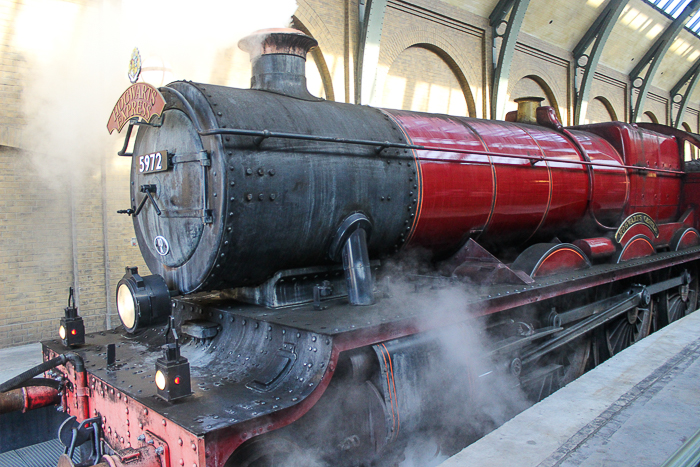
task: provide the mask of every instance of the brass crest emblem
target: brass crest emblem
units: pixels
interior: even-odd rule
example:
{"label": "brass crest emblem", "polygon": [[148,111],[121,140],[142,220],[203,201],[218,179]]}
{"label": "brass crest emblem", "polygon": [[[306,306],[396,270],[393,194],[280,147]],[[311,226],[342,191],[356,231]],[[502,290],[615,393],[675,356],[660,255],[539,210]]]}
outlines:
{"label": "brass crest emblem", "polygon": [[131,83],[133,84],[137,82],[139,78],[141,72],[142,64],[141,56],[139,50],[135,47],[132,52],[131,59],[130,59],[128,76]]}

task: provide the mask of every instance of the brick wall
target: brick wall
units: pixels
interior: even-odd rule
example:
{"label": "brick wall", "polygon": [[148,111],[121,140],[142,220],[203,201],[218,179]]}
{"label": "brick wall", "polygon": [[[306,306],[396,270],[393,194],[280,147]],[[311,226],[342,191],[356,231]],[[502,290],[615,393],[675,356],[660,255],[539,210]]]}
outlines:
{"label": "brick wall", "polygon": [[68,190],[50,188],[41,183],[34,173],[27,157],[22,151],[0,146],[0,347],[36,341],[54,336],[57,324],[56,318],[65,306],[68,295],[68,288],[73,284],[70,201]]}
{"label": "brick wall", "polygon": [[13,45],[15,22],[22,4],[15,0],[0,0],[0,37],[2,41],[0,45],[0,145],[16,147],[20,144],[22,126],[26,123],[23,110],[21,97],[23,89],[23,84],[29,72],[25,58]]}

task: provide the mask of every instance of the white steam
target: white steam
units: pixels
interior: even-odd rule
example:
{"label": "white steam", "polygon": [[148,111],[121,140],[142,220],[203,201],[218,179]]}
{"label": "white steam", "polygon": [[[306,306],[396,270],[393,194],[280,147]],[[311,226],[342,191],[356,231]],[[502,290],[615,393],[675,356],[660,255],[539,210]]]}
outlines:
{"label": "white steam", "polygon": [[289,26],[296,7],[295,0],[263,0],[255,2],[201,0],[197,4],[183,0],[148,0],[96,1],[83,4],[57,0],[26,0],[22,5],[15,20],[13,46],[27,59],[28,70],[23,97],[24,116],[27,123],[22,147],[35,152],[34,161],[38,172],[48,182],[54,184],[85,177],[99,167],[101,157],[112,154],[122,141],[121,137],[107,134],[106,123],[113,105],[129,84],[127,73],[132,50],[137,47],[142,54],[144,78],[159,86],[176,79],[185,79],[216,84],[249,86],[250,70],[247,55],[237,50],[237,41],[257,29]]}
{"label": "white steam", "polygon": [[388,308],[415,310],[425,325],[436,329],[427,333],[436,339],[440,348],[439,357],[422,368],[422,379],[444,410],[436,414],[435,425],[443,428],[434,433],[423,432],[411,442],[404,453],[405,459],[399,466],[404,467],[436,465],[460,449],[488,433],[531,405],[515,378],[498,363],[490,359],[489,352],[497,344],[484,328],[484,320],[476,318],[479,310],[469,306],[471,300],[465,283],[446,284],[437,278],[434,271],[420,252],[413,252],[387,266],[388,274],[382,282],[382,287],[389,296],[385,301]]}

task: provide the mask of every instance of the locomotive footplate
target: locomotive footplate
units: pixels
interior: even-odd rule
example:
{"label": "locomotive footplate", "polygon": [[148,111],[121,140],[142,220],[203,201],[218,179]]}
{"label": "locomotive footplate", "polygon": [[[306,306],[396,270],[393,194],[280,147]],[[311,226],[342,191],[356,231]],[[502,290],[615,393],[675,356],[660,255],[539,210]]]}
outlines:
{"label": "locomotive footplate", "polygon": [[[66,411],[77,415],[78,396],[88,395],[88,417],[102,417],[101,434],[116,452],[174,439],[179,441],[166,446],[171,459],[182,459],[183,465],[222,465],[235,448],[247,439],[284,426],[304,415],[320,398],[334,373],[340,352],[383,342],[464,322],[473,317],[489,314],[700,259],[700,246],[679,252],[668,252],[616,265],[599,265],[580,271],[540,278],[527,285],[474,286],[455,279],[435,276],[409,276],[408,282],[397,285],[388,278],[379,277],[379,300],[375,305],[351,308],[344,299],[324,301],[325,308],[319,311],[312,303],[291,308],[267,309],[224,298],[218,293],[206,293],[174,298],[172,304],[174,323],[180,337],[182,354],[190,363],[193,395],[169,403],[156,396],[155,365],[165,341],[166,326],[151,327],[130,335],[115,330],[86,334],[85,345],[72,350],[83,358],[87,372],[87,390],[67,385],[63,403]],[[445,289],[459,292],[458,306],[451,312],[437,312]],[[43,342],[44,358],[49,359],[68,351],[59,340]],[[115,344],[116,360],[110,365],[107,360],[109,344]],[[71,366],[66,371],[71,381],[76,379]]]}

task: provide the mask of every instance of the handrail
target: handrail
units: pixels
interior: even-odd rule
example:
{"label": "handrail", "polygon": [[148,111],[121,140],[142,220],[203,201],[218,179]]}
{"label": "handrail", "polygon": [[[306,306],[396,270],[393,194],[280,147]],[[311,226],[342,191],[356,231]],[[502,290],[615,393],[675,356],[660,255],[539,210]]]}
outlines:
{"label": "handrail", "polygon": [[[267,130],[255,130],[224,128],[213,128],[213,129],[198,131],[200,136],[228,135],[245,136],[252,136],[257,138],[256,145],[260,145],[265,139],[274,138],[333,143],[340,144],[350,144],[375,147],[380,151],[387,148],[410,149],[428,151],[448,152],[462,154],[529,160],[533,165],[539,162],[553,162],[565,164],[601,167],[615,169],[619,168],[644,172],[662,173],[676,175],[684,175],[682,171],[616,164],[582,160],[575,161],[549,157],[524,155],[454,148],[446,148],[442,147],[380,141],[321,136],[292,133],[278,132]],[[420,160],[449,163],[470,164],[479,164],[490,165],[491,162],[469,161],[421,157]]]}

